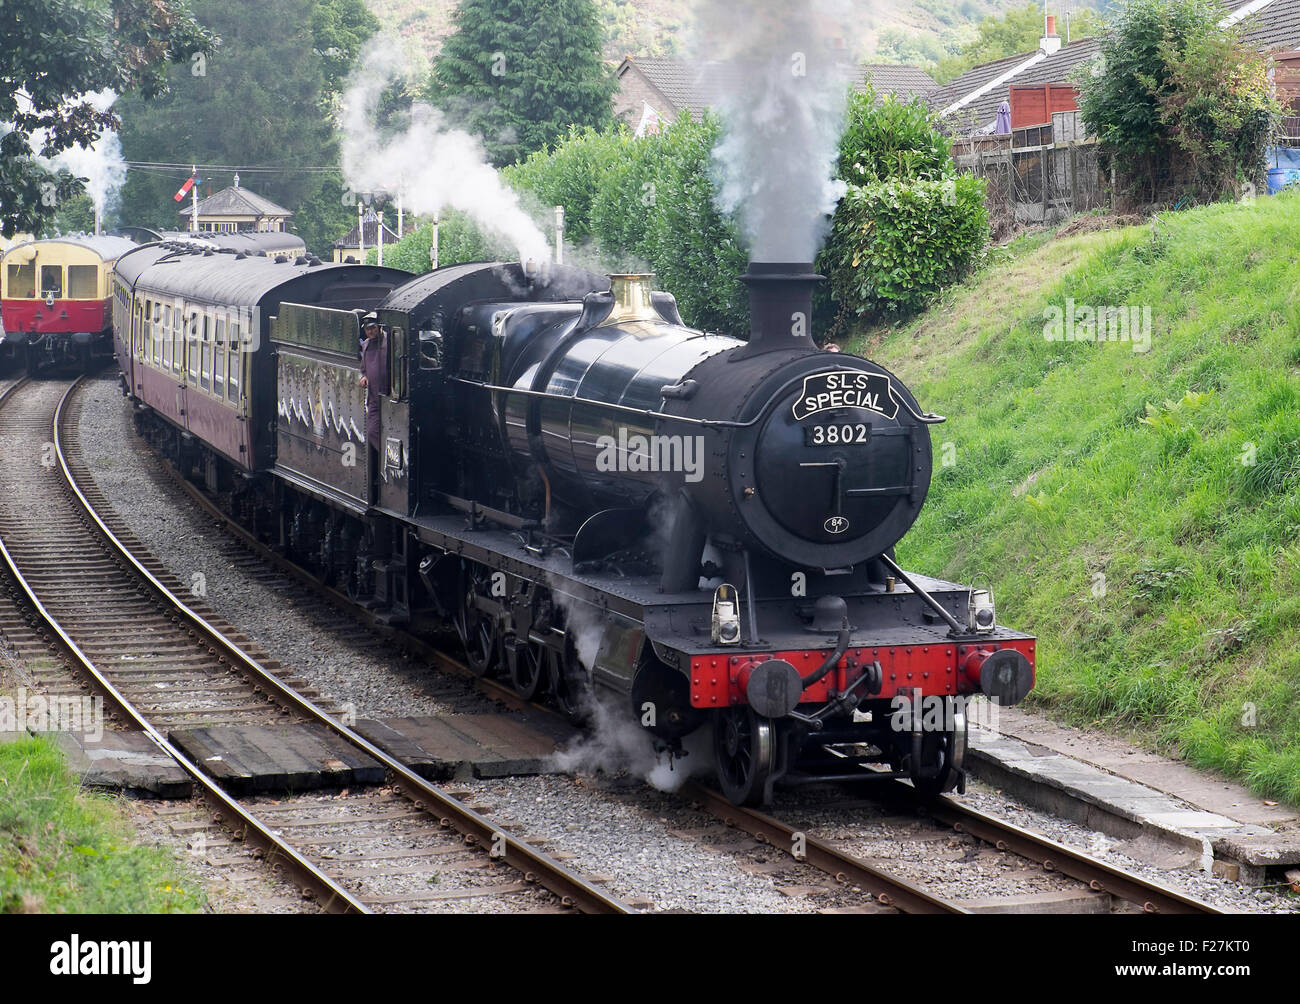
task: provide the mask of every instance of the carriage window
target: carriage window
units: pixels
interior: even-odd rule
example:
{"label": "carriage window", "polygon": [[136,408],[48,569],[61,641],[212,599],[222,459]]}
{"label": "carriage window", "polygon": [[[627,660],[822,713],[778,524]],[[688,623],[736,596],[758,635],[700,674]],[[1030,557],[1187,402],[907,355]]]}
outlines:
{"label": "carriage window", "polygon": [[152,334],[152,353],[154,365],[161,364],[161,349],[164,332],[162,324],[163,312],[161,304],[155,302],[154,307]]}
{"label": "carriage window", "polygon": [[96,299],[98,292],[98,266],[90,265],[69,265],[68,270],[68,298],[81,300]]}
{"label": "carriage window", "polygon": [[227,398],[232,402],[237,402],[239,397],[239,387],[242,370],[242,356],[232,349],[229,354],[229,360],[227,390]]}
{"label": "carriage window", "polygon": [[183,322],[182,308],[177,304],[172,314],[172,321],[171,336],[173,343],[173,373],[180,374],[183,364],[183,343],[181,330]]}
{"label": "carriage window", "polygon": [[144,309],[142,323],[137,335],[135,357],[142,360],[148,359],[148,347],[152,334],[153,326],[152,321],[154,305],[152,301],[146,299]]}
{"label": "carriage window", "polygon": [[[162,332],[162,344],[161,367],[165,372],[172,368],[173,352],[173,334],[170,328],[170,324],[166,323]],[[170,307],[165,312],[165,317],[168,323],[170,320]]]}
{"label": "carriage window", "polygon": [[212,351],[211,334],[208,317],[204,316],[201,321],[201,368],[200,385],[202,390],[209,390],[211,386],[212,358]]}
{"label": "carriage window", "polygon": [[189,383],[198,384],[200,353],[197,341],[200,332],[199,317],[197,313],[192,313],[188,319],[186,336]]}
{"label": "carriage window", "polygon": [[34,261],[23,264],[9,264],[8,269],[7,283],[8,287],[7,296],[15,299],[35,297],[35,289],[36,269]]}
{"label": "carriage window", "polygon": [[223,397],[225,392],[224,387],[226,368],[226,354],[225,343],[226,321],[222,318],[217,318],[215,322],[215,338],[213,376],[213,391],[216,396]]}
{"label": "carriage window", "polygon": [[388,342],[390,356],[389,379],[391,396],[395,399],[400,400],[405,398],[406,382],[406,345],[403,329],[394,327],[389,333]]}
{"label": "carriage window", "polygon": [[40,293],[43,298],[53,293],[56,298],[62,296],[62,266],[43,265],[40,269]]}

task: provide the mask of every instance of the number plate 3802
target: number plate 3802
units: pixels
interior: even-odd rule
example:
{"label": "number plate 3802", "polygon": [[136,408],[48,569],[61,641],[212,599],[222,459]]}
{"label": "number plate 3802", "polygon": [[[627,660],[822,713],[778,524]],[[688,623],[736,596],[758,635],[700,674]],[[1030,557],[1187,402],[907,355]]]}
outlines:
{"label": "number plate 3802", "polygon": [[870,425],[866,423],[836,423],[804,426],[805,446],[834,446],[866,444],[870,438]]}

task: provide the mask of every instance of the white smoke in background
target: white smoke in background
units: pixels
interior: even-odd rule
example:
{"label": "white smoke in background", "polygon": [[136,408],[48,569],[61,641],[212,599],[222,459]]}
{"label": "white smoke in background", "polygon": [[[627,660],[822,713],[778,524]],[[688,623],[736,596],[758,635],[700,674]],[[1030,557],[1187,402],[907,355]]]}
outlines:
{"label": "white smoke in background", "polygon": [[826,235],[830,216],[846,187],[834,177],[854,57],[845,43],[854,30],[855,3],[850,0],[701,0],[697,6],[696,54],[704,75],[718,96],[724,134],[713,154],[721,175],[720,210],[738,215],[751,240],[752,260],[812,262]]}
{"label": "white smoke in background", "polygon": [[406,59],[393,39],[377,35],[362,52],[343,99],[340,120],[343,133],[342,166],[347,185],[358,192],[383,191],[401,195],[405,211],[434,218],[447,207],[466,213],[485,231],[504,240],[517,250],[520,260],[550,261],[550,249],[545,235],[521,207],[518,199],[487,161],[481,143],[472,135],[450,126],[442,112],[422,102],[414,103],[408,120],[396,135],[380,129],[377,119],[384,88],[405,75]]}
{"label": "white smoke in background", "polygon": [[[89,147],[75,146],[48,159],[39,154],[46,140],[45,130],[36,130],[28,140],[37,161],[51,170],[65,169],[78,178],[85,179],[85,188],[95,207],[97,219],[104,220],[116,207],[120,191],[126,179],[127,169],[118,135],[115,131],[107,130]],[[73,104],[90,103],[98,112],[107,112],[118,97],[112,90],[106,89],[101,91],[84,93],[74,100]]]}

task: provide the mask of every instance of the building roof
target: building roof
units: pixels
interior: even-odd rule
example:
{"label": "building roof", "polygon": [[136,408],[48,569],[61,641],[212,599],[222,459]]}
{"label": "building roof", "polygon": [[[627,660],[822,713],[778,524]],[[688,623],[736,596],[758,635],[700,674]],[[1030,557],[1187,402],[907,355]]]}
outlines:
{"label": "building roof", "polygon": [[[291,217],[292,212],[257,194],[246,188],[234,186],[230,186],[198,202],[198,216],[242,216],[265,217]],[[193,206],[179,210],[178,215],[186,217],[193,216]]]}
{"label": "building roof", "polygon": [[[671,109],[655,109],[660,112],[673,111],[698,117],[707,109],[717,107],[727,93],[733,90],[736,72],[731,64],[716,62],[701,63],[675,59],[652,57],[627,57],[618,69],[617,74],[620,78],[633,68],[639,70],[648,83],[669,103]],[[846,80],[861,92],[869,82],[879,94],[891,93],[906,98],[926,95],[939,85],[924,71],[917,66],[889,64],[845,65],[841,67]]]}
{"label": "building roof", "polygon": [[1292,0],[1273,0],[1266,7],[1243,18],[1240,24],[1245,42],[1263,52],[1271,52],[1281,49],[1292,49],[1300,47],[1300,4]]}
{"label": "building roof", "polygon": [[[1010,85],[1029,86],[1051,83],[1073,83],[1083,64],[1098,56],[1101,41],[1095,35],[1064,46],[1049,55],[1041,49],[1021,53],[974,67],[929,94],[927,99],[935,110],[941,113],[951,108],[945,117],[952,131],[966,133],[977,131],[994,120],[1000,103],[1008,98]],[[1243,38],[1247,44],[1264,52],[1300,45],[1300,4],[1293,0],[1219,0],[1226,9],[1240,12],[1254,4],[1264,4],[1242,19]]]}
{"label": "building roof", "polygon": [[878,94],[893,94],[901,98],[923,97],[935,90],[939,85],[929,74],[919,67],[911,65],[891,64],[868,64],[861,67],[863,72],[862,81],[858,86],[859,90],[864,89],[868,78]]}

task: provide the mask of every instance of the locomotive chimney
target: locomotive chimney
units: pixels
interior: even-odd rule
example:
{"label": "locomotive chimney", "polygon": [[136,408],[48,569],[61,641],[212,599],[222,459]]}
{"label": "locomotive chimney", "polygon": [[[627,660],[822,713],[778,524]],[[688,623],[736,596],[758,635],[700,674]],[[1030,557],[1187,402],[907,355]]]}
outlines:
{"label": "locomotive chimney", "polygon": [[749,343],[735,355],[740,358],[767,352],[802,347],[812,348],[811,327],[813,289],[824,277],[815,273],[812,263],[784,263],[750,262],[747,272],[739,278],[748,286],[751,314]]}

